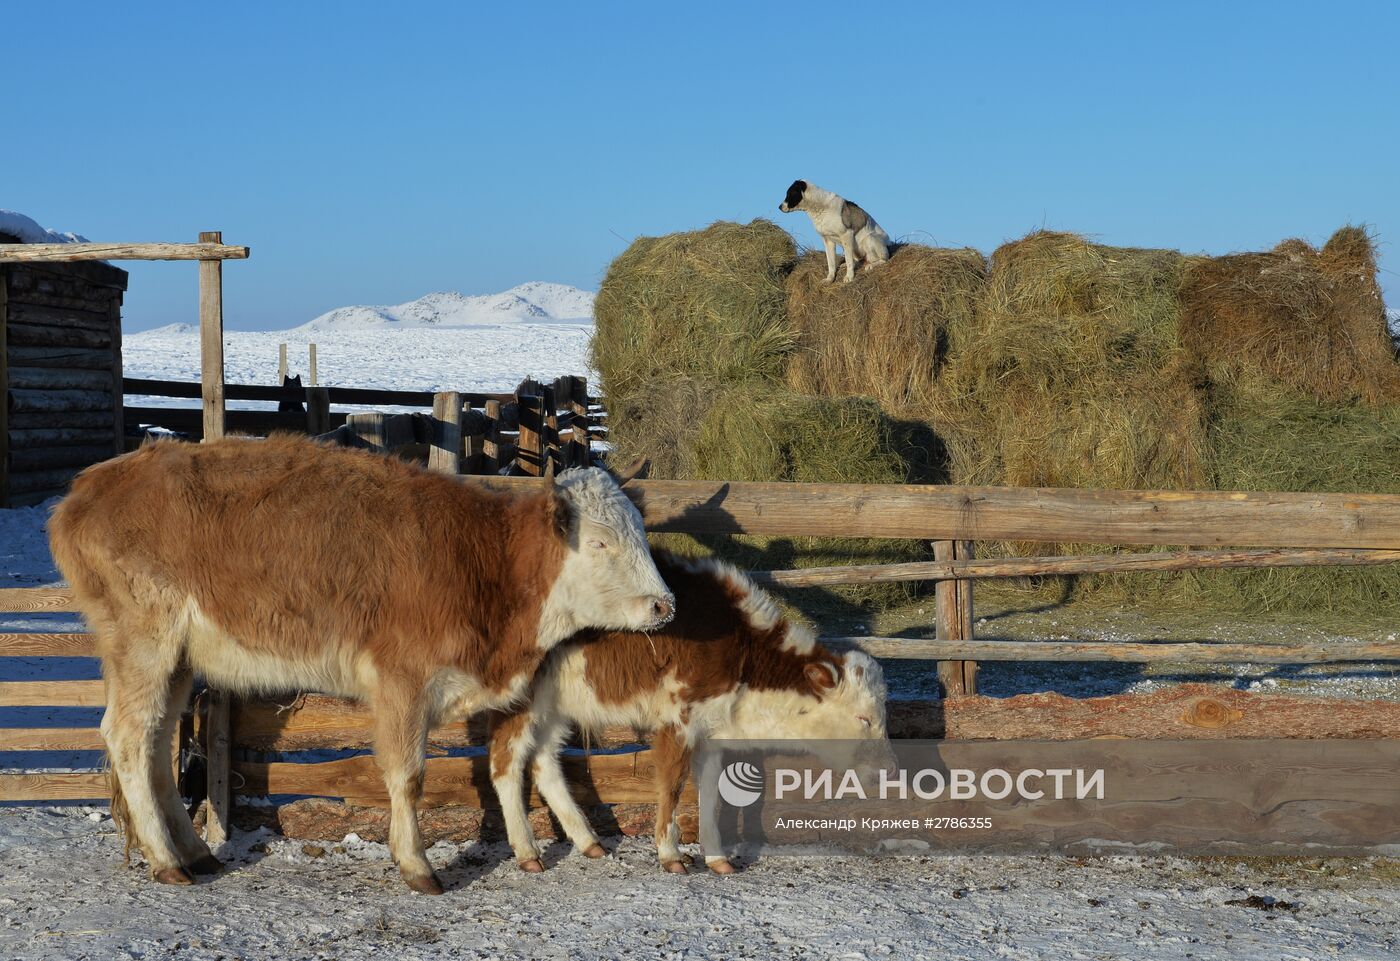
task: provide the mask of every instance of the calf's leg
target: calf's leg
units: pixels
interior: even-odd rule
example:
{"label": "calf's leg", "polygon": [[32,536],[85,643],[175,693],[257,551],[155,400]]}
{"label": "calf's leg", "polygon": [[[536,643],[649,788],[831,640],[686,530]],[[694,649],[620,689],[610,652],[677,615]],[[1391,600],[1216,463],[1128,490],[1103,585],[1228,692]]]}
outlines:
{"label": "calf's leg", "polygon": [[374,699],[375,725],[374,752],[383,775],[390,802],[389,848],[402,876],[411,889],[424,894],[442,895],[443,887],[427,859],[416,812],[417,806],[422,797],[428,724],[427,706],[420,689],[401,684],[385,683]]}
{"label": "calf's leg", "polygon": [[687,779],[691,753],[680,731],[668,725],[659,731],[653,741],[652,752],[655,759],[656,771],[655,777],[658,796],[655,826],[655,836],[659,861],[664,870],[677,874],[687,874],[685,860],[679,848],[679,826],[676,820],[676,809]]}
{"label": "calf's leg", "polygon": [[168,779],[170,741],[167,724],[172,711],[177,719],[180,708],[172,705],[171,696],[180,650],[178,645],[161,638],[143,638],[140,645],[100,637],[99,649],[104,650],[103,666],[107,703],[100,728],[126,809],[127,837],[141,848],[155,881],[171,884],[193,884],[193,879],[182,865],[185,859],[177,848],[164,808],[160,768]]}
{"label": "calf's leg", "polygon": [[527,710],[518,713],[492,715],[489,752],[492,783],[501,806],[510,844],[521,869],[534,874],[544,869],[529,821],[527,805],[524,793],[523,772],[535,749],[533,714]]}
{"label": "calf's leg", "polygon": [[590,858],[603,858],[606,852],[598,840],[586,816],[571,794],[560,760],[560,751],[570,729],[570,724],[566,719],[556,717],[545,721],[536,735],[537,743],[535,754],[535,783],[541,794],[568,837],[580,851]]}

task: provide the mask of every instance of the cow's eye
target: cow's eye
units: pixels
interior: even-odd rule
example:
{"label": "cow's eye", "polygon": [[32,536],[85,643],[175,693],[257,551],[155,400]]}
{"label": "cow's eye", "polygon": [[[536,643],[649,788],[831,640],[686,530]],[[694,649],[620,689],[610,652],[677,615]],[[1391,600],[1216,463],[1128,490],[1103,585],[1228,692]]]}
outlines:
{"label": "cow's eye", "polygon": [[597,539],[588,541],[588,545],[591,549],[598,550],[607,550],[611,549],[611,545],[605,541]]}
{"label": "cow's eye", "polygon": [[870,728],[872,725],[871,718],[864,716],[858,716],[857,718],[865,728]]}

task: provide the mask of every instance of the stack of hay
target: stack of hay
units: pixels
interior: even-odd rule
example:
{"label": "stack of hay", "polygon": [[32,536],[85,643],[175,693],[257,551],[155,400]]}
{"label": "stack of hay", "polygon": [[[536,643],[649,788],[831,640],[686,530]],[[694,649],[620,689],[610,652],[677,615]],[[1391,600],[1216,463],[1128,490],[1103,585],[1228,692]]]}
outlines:
{"label": "stack of hay", "polygon": [[[825,261],[819,252],[801,258],[788,235],[766,220],[638,241],[613,264],[599,294],[594,359],[611,407],[613,439],[623,457],[649,456],[658,476],[883,483],[907,481],[1129,489],[1363,490],[1400,493],[1400,365],[1386,331],[1371,239],[1358,228],[1344,227],[1320,251],[1290,240],[1270,252],[1210,258],[1163,250],[1107,247],[1067,233],[1039,231],[997,249],[988,265],[977,251],[902,246],[887,264],[849,284],[824,284]],[[1400,570],[1377,568],[1082,578],[1074,590],[1124,596],[1219,597],[1238,607],[1364,609],[1400,600]],[[984,545],[983,550],[1046,553],[1054,545]],[[812,553],[838,557],[830,544]]]}

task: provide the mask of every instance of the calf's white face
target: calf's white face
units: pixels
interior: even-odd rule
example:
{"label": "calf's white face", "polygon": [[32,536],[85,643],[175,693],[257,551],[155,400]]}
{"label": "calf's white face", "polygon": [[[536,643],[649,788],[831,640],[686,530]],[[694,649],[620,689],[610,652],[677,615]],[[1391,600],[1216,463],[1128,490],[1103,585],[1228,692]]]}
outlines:
{"label": "calf's white face", "polygon": [[675,599],[653,562],[639,512],[612,477],[602,470],[590,468],[567,471],[560,475],[556,490],[569,509],[569,526],[565,561],[546,605],[540,631],[541,646],[550,646],[582,628],[645,631],[655,630],[673,618]]}
{"label": "calf's white face", "polygon": [[798,691],[743,691],[734,707],[734,731],[725,733],[726,737],[761,740],[882,741],[888,740],[885,706],[887,693],[882,670],[878,662],[863,651],[850,651],[843,656],[839,672],[822,663],[808,665],[806,676],[810,689]]}

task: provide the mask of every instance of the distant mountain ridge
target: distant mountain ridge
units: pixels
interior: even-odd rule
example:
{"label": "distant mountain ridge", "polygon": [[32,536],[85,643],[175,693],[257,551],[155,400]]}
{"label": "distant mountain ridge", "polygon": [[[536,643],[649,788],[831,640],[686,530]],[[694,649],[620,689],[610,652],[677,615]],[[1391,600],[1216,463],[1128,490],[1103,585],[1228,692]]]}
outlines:
{"label": "distant mountain ridge", "polygon": [[594,293],[567,285],[530,280],[502,293],[483,295],[465,295],[456,291],[434,292],[407,303],[390,306],[349,306],[329,311],[292,330],[305,332],[416,327],[455,327],[523,323],[592,322]]}

